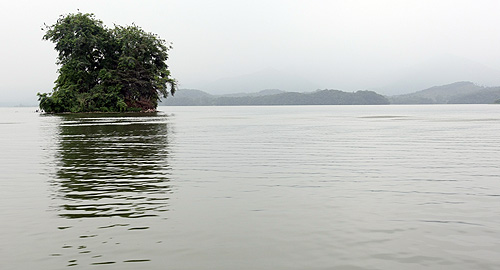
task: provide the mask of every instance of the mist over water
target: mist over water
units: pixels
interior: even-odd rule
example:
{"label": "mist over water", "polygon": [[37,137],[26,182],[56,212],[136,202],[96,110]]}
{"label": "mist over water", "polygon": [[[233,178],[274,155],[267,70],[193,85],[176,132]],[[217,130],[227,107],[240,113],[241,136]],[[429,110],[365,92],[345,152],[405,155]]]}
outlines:
{"label": "mist over water", "polygon": [[5,244],[0,248],[0,269],[16,269],[34,267],[38,269],[86,269],[92,266],[120,269],[461,269],[495,269],[499,267],[500,221],[498,210],[500,206],[498,152],[500,124],[500,109],[493,105],[468,105],[394,106],[287,106],[265,107],[161,107],[162,112],[154,114],[105,114],[39,115],[28,109],[2,108],[0,116],[0,159],[3,173],[0,179],[0,241]]}

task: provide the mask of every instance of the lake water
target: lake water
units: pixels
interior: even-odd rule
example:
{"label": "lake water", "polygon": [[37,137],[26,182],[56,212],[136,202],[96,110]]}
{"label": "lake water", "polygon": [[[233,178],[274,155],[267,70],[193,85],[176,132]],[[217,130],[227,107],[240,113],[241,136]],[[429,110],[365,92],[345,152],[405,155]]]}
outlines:
{"label": "lake water", "polygon": [[154,114],[112,114],[40,115],[31,108],[0,108],[0,269],[389,269],[500,269],[500,105],[447,105],[385,106],[287,106],[265,107],[160,107],[161,112]]}

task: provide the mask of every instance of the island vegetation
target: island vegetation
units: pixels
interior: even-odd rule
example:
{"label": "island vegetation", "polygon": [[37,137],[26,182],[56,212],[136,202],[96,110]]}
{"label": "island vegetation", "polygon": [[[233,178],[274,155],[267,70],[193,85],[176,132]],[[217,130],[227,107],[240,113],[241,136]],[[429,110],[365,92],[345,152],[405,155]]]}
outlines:
{"label": "island vegetation", "polygon": [[77,13],[61,16],[54,25],[44,26],[45,34],[42,39],[53,42],[58,53],[57,62],[60,66],[52,93],[38,93],[40,109],[50,113],[73,112],[95,112],[151,111],[156,109],[160,99],[174,94],[176,89],[176,80],[172,78],[166,62],[171,45],[166,42],[155,34],[147,32],[135,25],[125,26],[115,25],[112,29],[107,27],[92,14]]}

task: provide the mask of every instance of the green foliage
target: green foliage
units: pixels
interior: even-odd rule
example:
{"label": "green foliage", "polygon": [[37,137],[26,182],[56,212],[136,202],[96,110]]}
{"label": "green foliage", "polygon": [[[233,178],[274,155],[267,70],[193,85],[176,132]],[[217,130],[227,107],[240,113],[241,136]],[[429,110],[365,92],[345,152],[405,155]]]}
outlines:
{"label": "green foliage", "polygon": [[76,112],[109,111],[119,112],[124,111],[155,110],[159,100],[175,93],[176,81],[171,77],[166,62],[171,46],[154,34],[146,32],[139,27],[134,25],[125,27],[117,26],[113,29],[106,28],[101,21],[96,19],[93,14],[76,13],[63,16],[53,25],[45,27],[46,32],[42,39],[55,43],[55,49],[58,53],[57,63],[61,66],[52,94],[38,93],[41,109],[47,112]]}

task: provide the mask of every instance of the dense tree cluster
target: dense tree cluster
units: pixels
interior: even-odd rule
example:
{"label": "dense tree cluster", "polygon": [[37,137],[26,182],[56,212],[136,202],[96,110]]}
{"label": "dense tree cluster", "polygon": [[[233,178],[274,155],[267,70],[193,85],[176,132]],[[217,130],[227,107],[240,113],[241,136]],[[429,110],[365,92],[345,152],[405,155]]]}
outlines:
{"label": "dense tree cluster", "polygon": [[58,53],[57,64],[60,64],[59,75],[52,93],[38,93],[41,109],[47,112],[80,112],[103,111],[144,111],[156,109],[159,100],[175,93],[176,82],[171,76],[166,62],[171,46],[154,34],[146,32],[136,25],[124,27],[116,26],[112,29],[107,28],[92,14],[77,13],[61,16],[55,24],[50,26],[45,26],[45,34],[43,39],[55,43],[55,49]]}

